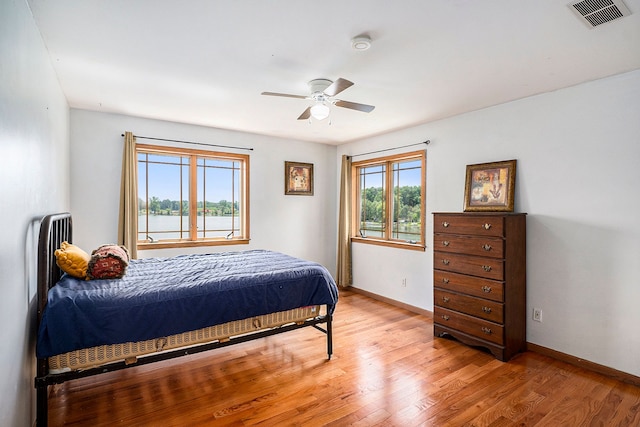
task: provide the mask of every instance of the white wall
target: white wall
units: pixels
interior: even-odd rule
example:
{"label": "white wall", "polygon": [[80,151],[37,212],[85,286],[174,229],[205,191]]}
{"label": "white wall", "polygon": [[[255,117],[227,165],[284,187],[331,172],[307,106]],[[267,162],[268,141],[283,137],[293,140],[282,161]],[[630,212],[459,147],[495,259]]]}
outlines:
{"label": "white wall", "polygon": [[0,1],[0,199],[2,204],[0,211],[0,278],[0,381],[0,426],[31,426],[35,395],[34,387],[35,367],[35,322],[36,256],[34,246],[38,231],[37,222],[43,214],[69,209],[69,108],[50,63],[49,58],[26,1]]}
{"label": "white wall", "polygon": [[[211,128],[112,114],[71,109],[71,206],[74,217],[74,242],[89,252],[101,244],[116,241],[123,137],[124,131],[131,131],[136,135],[253,148],[253,151],[238,151],[250,154],[250,221],[251,243],[247,245],[165,250],[139,251],[139,257],[170,256],[179,253],[231,250],[235,251],[261,248],[274,250],[322,263],[333,274],[335,270],[336,237],[336,182],[335,147],[323,144],[308,143]],[[314,163],[314,196],[284,196],[284,165],[285,161]],[[140,143],[160,143],[141,139]],[[188,145],[187,147],[202,149],[207,147]]]}
{"label": "white wall", "polygon": [[[430,140],[427,150],[427,236],[433,233],[432,212],[462,212],[465,170],[467,164],[517,159],[515,211],[527,212],[527,341],[635,375],[640,375],[640,220],[640,70],[588,83],[341,146],[336,154],[354,154]],[[420,253],[360,244],[353,244],[354,286],[429,310],[433,310],[432,247]],[[543,310],[543,323],[530,321],[533,306]],[[408,279],[406,289],[400,286],[403,277]]]}

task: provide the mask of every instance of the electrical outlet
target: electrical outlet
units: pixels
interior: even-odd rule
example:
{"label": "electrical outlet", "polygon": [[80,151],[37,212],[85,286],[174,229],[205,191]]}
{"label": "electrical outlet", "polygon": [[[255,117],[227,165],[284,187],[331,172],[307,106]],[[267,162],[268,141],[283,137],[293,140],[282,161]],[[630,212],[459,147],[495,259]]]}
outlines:
{"label": "electrical outlet", "polygon": [[533,308],[533,316],[532,316],[534,321],[542,322],[542,310],[538,308]]}
{"label": "electrical outlet", "polygon": [[403,278],[401,284],[402,282],[401,286],[403,287],[406,287],[407,285],[407,279],[405,278]]}

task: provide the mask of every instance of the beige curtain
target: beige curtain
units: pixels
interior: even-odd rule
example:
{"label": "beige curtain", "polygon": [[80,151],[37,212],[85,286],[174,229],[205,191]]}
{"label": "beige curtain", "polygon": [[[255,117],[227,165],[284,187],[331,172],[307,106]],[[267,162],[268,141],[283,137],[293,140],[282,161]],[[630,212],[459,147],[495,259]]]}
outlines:
{"label": "beige curtain", "polygon": [[345,287],[352,285],[352,267],[351,244],[350,238],[351,232],[351,158],[343,154],[342,159],[340,189],[339,216],[338,241],[337,274],[337,285]]}
{"label": "beige curtain", "polygon": [[120,200],[118,230],[118,244],[123,245],[127,248],[132,259],[137,259],[137,249],[136,245],[138,229],[137,231],[138,212],[137,203],[138,198],[137,191],[137,164],[135,146],[135,138],[131,132],[125,132],[122,166]]}

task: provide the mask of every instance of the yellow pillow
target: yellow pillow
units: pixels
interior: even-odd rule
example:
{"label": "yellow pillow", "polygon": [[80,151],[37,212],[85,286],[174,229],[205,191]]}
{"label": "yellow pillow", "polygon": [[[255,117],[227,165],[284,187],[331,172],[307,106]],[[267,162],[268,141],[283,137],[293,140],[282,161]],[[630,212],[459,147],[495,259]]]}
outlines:
{"label": "yellow pillow", "polygon": [[86,279],[87,273],[88,263],[90,259],[90,255],[78,247],[65,241],[61,243],[60,249],[55,250],[56,261],[57,265],[66,273],[72,276],[82,279]]}

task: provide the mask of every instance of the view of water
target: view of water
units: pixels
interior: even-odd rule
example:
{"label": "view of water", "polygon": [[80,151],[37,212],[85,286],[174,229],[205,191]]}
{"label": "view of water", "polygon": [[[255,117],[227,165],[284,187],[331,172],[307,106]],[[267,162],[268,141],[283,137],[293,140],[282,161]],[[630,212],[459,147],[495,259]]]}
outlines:
{"label": "view of water", "polygon": [[[420,240],[420,224],[408,223],[397,223],[397,229],[394,229],[393,238],[406,241],[416,241]],[[361,224],[361,231],[364,237],[383,237],[383,227],[381,223],[367,221]]]}
{"label": "view of water", "polygon": [[[189,216],[152,215],[148,216],[149,226],[149,233],[147,233],[145,216],[141,215],[138,218],[138,225],[139,239],[144,240],[148,235],[156,240],[165,239],[180,239],[180,221],[182,221],[183,231],[184,234],[182,238],[187,238],[189,230]],[[238,233],[239,225],[239,217],[205,216],[207,217],[197,216],[197,226],[199,231],[203,231],[206,224],[206,237],[226,237],[231,231],[233,222]],[[420,227],[416,224],[411,224],[399,223],[398,235],[393,237],[401,240],[410,241],[417,241],[420,237]],[[382,235],[380,224],[367,222],[365,235],[369,237],[381,237]]]}
{"label": "view of water", "polygon": [[[149,215],[148,219],[149,231],[147,234],[146,221],[146,217],[141,214],[138,218],[138,233],[141,240],[145,239],[147,235],[156,240],[165,239],[177,239],[181,238],[179,231],[180,229],[180,223],[182,220],[183,234],[182,238],[187,238],[189,231],[189,216]],[[200,232],[206,228],[206,237],[225,237],[232,231],[232,222],[238,232],[240,217],[220,216],[197,216],[197,227]]]}

